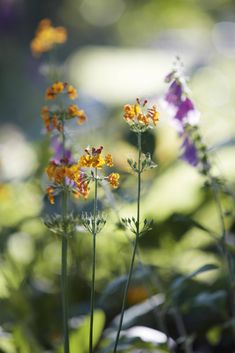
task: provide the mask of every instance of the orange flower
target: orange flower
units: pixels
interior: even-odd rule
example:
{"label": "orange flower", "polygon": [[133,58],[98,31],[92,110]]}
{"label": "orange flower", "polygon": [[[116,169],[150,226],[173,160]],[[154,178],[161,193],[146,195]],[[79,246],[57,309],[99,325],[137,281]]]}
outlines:
{"label": "orange flower", "polygon": [[118,188],[119,184],[120,175],[117,173],[111,173],[107,178],[107,179],[110,184],[114,189]]}
{"label": "orange flower", "polygon": [[35,36],[31,42],[30,45],[32,53],[36,56],[40,56],[41,54],[50,50],[53,49],[56,44],[60,44],[64,43],[67,39],[67,32],[65,28],[63,27],[54,27],[51,25],[51,21],[48,19],[44,19],[42,20],[41,20],[36,31]]}
{"label": "orange flower", "polygon": [[159,119],[159,113],[157,110],[156,106],[154,105],[150,108],[146,108],[147,100],[145,100],[142,104],[139,99],[137,99],[137,103],[133,105],[128,104],[124,106],[124,113],[123,117],[126,121],[132,128],[135,131],[146,131],[147,128],[151,128],[157,125],[157,123]]}
{"label": "orange flower", "polygon": [[51,87],[51,88],[55,94],[59,94],[59,93],[63,92],[64,88],[64,83],[62,82],[55,82]]}
{"label": "orange flower", "polygon": [[56,98],[56,94],[52,88],[53,87],[49,87],[46,91],[45,95],[45,99],[48,100],[54,100]]}
{"label": "orange flower", "polygon": [[79,125],[83,124],[86,120],[87,119],[85,114],[84,110],[79,110],[79,116],[78,114],[77,124]]}
{"label": "orange flower", "polygon": [[112,156],[109,152],[105,157],[105,162],[107,166],[111,167],[115,164],[113,164]]}
{"label": "orange flower", "polygon": [[71,85],[70,84],[67,88],[67,93],[70,99],[73,100],[76,98],[77,98],[77,90]]}
{"label": "orange flower", "polygon": [[78,106],[73,104],[74,105],[70,105],[68,108],[68,113],[71,117],[75,117],[79,116],[79,110]]}
{"label": "orange flower", "polygon": [[99,155],[92,156],[90,155],[85,155],[81,156],[78,162],[79,166],[81,167],[92,168],[96,168],[101,169],[104,164],[105,164],[105,160]]}

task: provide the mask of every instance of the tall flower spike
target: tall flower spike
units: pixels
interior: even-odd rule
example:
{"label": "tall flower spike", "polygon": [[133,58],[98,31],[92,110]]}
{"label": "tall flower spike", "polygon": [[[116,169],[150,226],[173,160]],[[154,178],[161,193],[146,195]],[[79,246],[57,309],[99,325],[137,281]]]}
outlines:
{"label": "tall flower spike", "polygon": [[186,161],[190,164],[194,166],[198,165],[199,160],[196,146],[189,131],[189,127],[197,126],[199,121],[200,113],[196,109],[192,101],[189,96],[189,90],[184,76],[182,73],[181,67],[178,65],[171,73],[166,76],[165,82],[170,83],[170,86],[167,93],[164,98],[166,105],[169,109],[173,124],[178,132],[179,136],[181,136],[183,140],[181,147],[182,153],[182,159]]}

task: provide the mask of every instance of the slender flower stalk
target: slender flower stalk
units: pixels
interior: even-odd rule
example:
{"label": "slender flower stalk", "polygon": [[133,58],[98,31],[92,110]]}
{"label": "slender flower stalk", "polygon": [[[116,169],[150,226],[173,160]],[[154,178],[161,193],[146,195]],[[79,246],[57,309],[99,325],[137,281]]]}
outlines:
{"label": "slender flower stalk", "polygon": [[103,176],[98,174],[98,170],[102,170],[104,166],[113,167],[113,162],[111,154],[108,153],[104,158],[102,155],[103,146],[99,146],[98,148],[90,147],[88,146],[85,150],[85,154],[81,156],[78,162],[78,166],[83,170],[86,176],[85,178],[88,185],[92,182],[94,182],[94,197],[93,212],[89,215],[85,213],[81,216],[81,220],[83,225],[92,236],[92,242],[93,246],[92,255],[92,271],[91,286],[90,309],[90,316],[89,339],[89,353],[93,353],[93,329],[94,313],[95,291],[95,281],[96,259],[96,239],[97,235],[103,228],[106,222],[101,213],[98,213],[97,203],[98,199],[98,182],[105,180],[115,189],[119,186],[119,174],[113,173],[107,176]]}
{"label": "slender flower stalk", "polygon": [[144,170],[148,168],[152,168],[156,166],[151,160],[149,154],[145,155],[143,160],[142,157],[142,147],[141,142],[143,133],[157,124],[159,117],[156,107],[146,108],[147,100],[144,101],[142,105],[139,99],[137,99],[137,104],[133,105],[124,105],[124,119],[130,126],[131,130],[135,132],[137,136],[138,158],[137,163],[131,160],[127,160],[132,169],[137,175],[137,202],[136,219],[122,219],[124,225],[128,228],[135,234],[135,238],[133,248],[126,285],[125,286],[122,303],[119,323],[115,341],[113,353],[117,352],[118,345],[123,322],[127,299],[129,289],[133,272],[135,259],[138,247],[139,236],[150,230],[151,222],[149,223],[145,220],[143,229],[140,228],[140,207],[141,185],[141,175]]}
{"label": "slender flower stalk", "polygon": [[140,227],[140,204],[141,182],[141,152],[142,154],[141,147],[141,134],[139,131],[137,135],[138,139],[138,157],[137,172],[138,176],[137,191],[137,213],[136,228],[136,232],[134,244],[131,261],[130,263],[129,272],[124,292],[121,310],[121,314],[117,333],[113,352],[116,353],[123,322],[124,314],[126,305],[127,297],[133,271],[134,264],[138,243],[140,232],[139,233]]}
{"label": "slender flower stalk", "polygon": [[91,289],[90,310],[90,325],[89,344],[89,353],[92,353],[93,349],[93,327],[94,307],[95,286],[95,281],[96,251],[96,226],[97,206],[97,199],[98,187],[97,172],[97,168],[95,168],[95,176],[94,174],[95,182],[94,180],[95,186],[94,204],[93,215],[92,234],[93,240],[93,244],[92,265],[92,276]]}

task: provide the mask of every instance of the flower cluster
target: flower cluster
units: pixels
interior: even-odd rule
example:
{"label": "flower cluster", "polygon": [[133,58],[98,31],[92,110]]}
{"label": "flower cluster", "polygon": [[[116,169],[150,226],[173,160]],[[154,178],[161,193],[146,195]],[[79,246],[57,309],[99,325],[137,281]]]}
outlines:
{"label": "flower cluster", "polygon": [[147,106],[147,100],[144,100],[143,104],[137,97],[136,104],[131,105],[127,103],[124,107],[124,113],[123,117],[125,121],[129,124],[132,130],[136,132],[143,132],[150,128],[152,128],[156,126],[159,119],[159,113],[155,105],[149,108]]}
{"label": "flower cluster", "polygon": [[54,195],[59,194],[62,190],[66,190],[71,192],[77,198],[84,197],[85,199],[88,197],[89,193],[88,181],[86,179],[86,175],[82,172],[77,164],[70,164],[68,160],[61,160],[59,164],[54,161],[50,161],[46,169],[47,176],[52,183],[47,189],[48,198],[51,204],[54,204]]}
{"label": "flower cluster", "polygon": [[[81,156],[78,162],[78,166],[81,168],[88,168],[99,169],[101,170],[105,165],[108,167],[113,167],[113,162],[112,157],[110,153],[104,156],[102,156],[103,146],[101,146],[97,148],[93,147],[91,148],[88,146],[85,150],[85,154]],[[104,179],[108,181],[111,186],[115,189],[118,188],[120,175],[117,173],[111,173],[111,174],[103,178]],[[92,173],[90,180],[94,178],[94,173]],[[101,176],[99,179],[102,180]]]}
{"label": "flower cluster", "polygon": [[[55,108],[51,109],[47,106],[43,106],[41,112],[41,116],[44,122],[45,127],[48,133],[55,129],[60,132],[63,130],[64,120],[69,120],[77,117],[77,122],[80,126],[86,119],[86,116],[84,110],[80,109],[76,104],[71,104],[64,109],[59,109]],[[75,88],[67,83],[61,82],[55,82],[46,90],[45,97],[46,100],[55,100],[58,96],[63,94],[66,97],[73,100],[77,97],[77,92]]]}
{"label": "flower cluster", "polygon": [[166,76],[165,81],[171,84],[165,97],[165,101],[170,109],[171,114],[173,123],[177,130],[180,136],[184,139],[181,147],[182,151],[182,159],[186,161],[190,164],[194,166],[198,165],[199,161],[198,153],[197,148],[189,133],[189,127],[192,126],[192,127],[197,126],[199,120],[200,114],[196,109],[192,101],[189,97],[189,90],[187,86],[186,81],[184,77],[181,73],[179,69],[176,69]]}
{"label": "flower cluster", "polygon": [[40,56],[41,54],[50,50],[54,48],[55,45],[59,44],[63,44],[67,39],[67,32],[65,28],[60,26],[61,27],[53,27],[50,20],[48,19],[45,19],[41,20],[36,31],[35,36],[31,42],[31,45],[30,43],[32,53],[36,56]]}

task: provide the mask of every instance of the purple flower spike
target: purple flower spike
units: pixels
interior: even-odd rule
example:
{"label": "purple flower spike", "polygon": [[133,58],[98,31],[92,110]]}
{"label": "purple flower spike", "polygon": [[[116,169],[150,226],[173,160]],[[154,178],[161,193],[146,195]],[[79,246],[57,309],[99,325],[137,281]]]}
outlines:
{"label": "purple flower spike", "polygon": [[175,116],[175,120],[176,119],[182,122],[184,118],[186,118],[189,112],[195,110],[194,106],[192,102],[189,98],[186,98],[179,106],[178,110]]}
{"label": "purple flower spike", "polygon": [[188,136],[186,136],[181,147],[183,152],[181,158],[188,163],[193,166],[196,166],[198,163],[197,150],[194,144],[189,140]]}
{"label": "purple flower spike", "polygon": [[171,85],[168,92],[165,97],[165,101],[169,104],[174,106],[177,107],[180,105],[181,101],[182,92],[182,88],[181,84],[177,81],[175,79]]}

